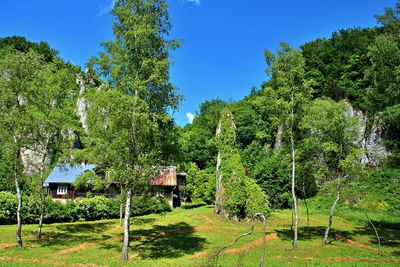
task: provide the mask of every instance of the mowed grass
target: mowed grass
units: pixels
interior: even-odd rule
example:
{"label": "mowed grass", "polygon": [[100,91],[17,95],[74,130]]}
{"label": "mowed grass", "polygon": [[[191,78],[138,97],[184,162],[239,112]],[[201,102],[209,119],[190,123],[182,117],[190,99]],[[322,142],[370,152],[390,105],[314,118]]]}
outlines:
{"label": "mowed grass", "polygon": [[[253,233],[241,239],[218,257],[214,257],[217,251],[248,230],[251,225],[247,222],[232,222],[214,214],[212,207],[203,207],[189,210],[177,209],[165,215],[151,215],[131,218],[131,242],[130,259],[127,264],[120,261],[123,234],[117,220],[111,220],[44,225],[44,238],[39,241],[34,240],[37,225],[23,225],[24,248],[20,249],[15,246],[15,225],[0,226],[0,266],[149,266],[259,266],[261,257],[262,241],[262,224],[258,223]],[[305,209],[301,209],[300,218],[299,247],[295,250],[291,249],[292,232],[291,227],[291,210],[275,211],[268,220],[267,231],[266,266],[283,266],[287,265],[306,266],[400,266],[400,235],[398,230],[378,227],[382,241],[383,255],[378,255],[376,239],[373,230],[365,223],[335,216],[329,245],[322,246],[321,242],[328,216],[311,214],[310,227],[306,227]]]}

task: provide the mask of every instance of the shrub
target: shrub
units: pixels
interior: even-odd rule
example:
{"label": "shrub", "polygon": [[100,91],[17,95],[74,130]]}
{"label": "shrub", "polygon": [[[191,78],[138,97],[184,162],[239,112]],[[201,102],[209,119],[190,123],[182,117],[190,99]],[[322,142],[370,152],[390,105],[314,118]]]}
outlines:
{"label": "shrub", "polygon": [[182,209],[190,209],[199,207],[207,205],[207,203],[204,203],[206,202],[199,200],[201,201],[195,201],[183,204],[181,206]]}
{"label": "shrub", "polygon": [[166,212],[171,210],[170,206],[168,202],[165,198],[151,197],[147,195],[142,195],[144,196],[140,196],[132,198],[131,214],[135,216],[148,214],[155,213],[161,213]]}
{"label": "shrub", "polygon": [[7,192],[0,192],[0,224],[10,224],[14,222],[16,218],[17,197],[11,193]]}
{"label": "shrub", "polygon": [[[53,223],[81,221],[88,221],[97,220],[118,218],[120,209],[119,206],[119,199],[110,199],[103,196],[97,196],[92,198],[79,198],[75,200],[67,200],[65,204],[58,201],[53,201],[50,197],[46,198],[45,202],[44,223]],[[168,201],[164,198],[158,198],[146,195],[133,197],[132,202],[132,216],[143,215],[153,213],[163,213],[171,210]],[[9,192],[0,192],[0,224],[11,224],[16,223],[16,217],[17,197],[13,194]],[[40,207],[40,198],[37,196],[23,196],[23,205],[22,209],[23,223],[38,223]]]}

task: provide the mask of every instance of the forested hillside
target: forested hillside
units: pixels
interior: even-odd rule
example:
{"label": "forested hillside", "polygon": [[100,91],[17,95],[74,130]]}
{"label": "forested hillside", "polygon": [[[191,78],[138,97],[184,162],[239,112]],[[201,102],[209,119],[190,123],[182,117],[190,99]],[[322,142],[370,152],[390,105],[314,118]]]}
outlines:
{"label": "forested hillside", "polygon": [[[379,191],[380,205],[392,207],[393,193],[399,190],[397,170],[400,166],[399,136],[400,100],[400,4],[394,8],[387,8],[384,14],[375,16],[380,27],[343,29],[333,33],[331,37],[314,40],[304,44],[298,50],[283,42],[276,54],[269,51],[265,52],[266,68],[266,82],[259,88],[252,88],[249,95],[237,102],[227,102],[217,99],[202,103],[192,123],[182,128],[180,142],[185,161],[182,167],[190,174],[187,190],[193,199],[199,199],[213,204],[215,191],[215,172],[218,151],[216,132],[222,110],[229,109],[232,113],[235,126],[236,144],[247,176],[255,180],[267,196],[269,204],[274,208],[292,207],[293,199],[291,192],[291,138],[295,149],[296,170],[295,193],[298,198],[305,199],[316,196],[320,190],[340,181],[346,189],[349,183],[362,183],[352,188],[353,195],[351,201],[356,207],[360,200],[368,209],[368,201],[364,195],[366,188]],[[335,194],[335,188],[331,188],[330,194]],[[294,107],[293,117],[289,110]],[[398,209],[387,208],[393,212]],[[387,184],[381,187],[377,184]]]}

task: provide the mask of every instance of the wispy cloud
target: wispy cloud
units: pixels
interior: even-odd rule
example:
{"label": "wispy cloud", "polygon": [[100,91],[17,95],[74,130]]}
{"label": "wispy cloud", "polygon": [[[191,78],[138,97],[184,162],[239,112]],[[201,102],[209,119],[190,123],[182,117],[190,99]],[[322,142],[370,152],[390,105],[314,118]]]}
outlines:
{"label": "wispy cloud", "polygon": [[103,15],[109,13],[113,8],[115,4],[116,0],[111,0],[111,3],[105,7],[100,6],[100,8],[99,15]]}
{"label": "wispy cloud", "polygon": [[192,3],[197,6],[201,4],[201,0],[178,0],[183,3],[186,2]]}
{"label": "wispy cloud", "polygon": [[191,2],[195,4],[196,5],[200,5],[201,4],[201,0],[188,0],[186,1]]}
{"label": "wispy cloud", "polygon": [[192,123],[195,116],[195,115],[189,112],[187,112],[186,115],[187,118],[189,123],[191,124]]}

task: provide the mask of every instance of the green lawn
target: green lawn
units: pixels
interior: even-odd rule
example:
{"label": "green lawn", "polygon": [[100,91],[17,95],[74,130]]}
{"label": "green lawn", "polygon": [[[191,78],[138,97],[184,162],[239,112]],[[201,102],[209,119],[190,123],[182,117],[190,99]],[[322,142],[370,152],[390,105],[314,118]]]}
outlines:
{"label": "green lawn", "polygon": [[[249,224],[245,222],[235,223],[215,215],[209,206],[188,210],[178,209],[163,216],[151,215],[133,218],[131,228],[131,247],[129,264],[122,264],[120,260],[122,241],[122,229],[116,220],[110,220],[91,222],[54,224],[44,226],[45,237],[40,241],[34,241],[36,225],[23,225],[24,248],[20,249],[15,246],[15,225],[0,226],[0,266],[180,266],[258,266],[261,258],[262,239],[261,224],[257,224],[256,228],[252,235],[244,237],[222,255],[217,258],[213,256],[216,251],[249,229]],[[383,256],[378,255],[374,232],[368,225],[358,221],[335,217],[330,243],[323,248],[321,241],[327,220],[325,215],[311,215],[310,227],[306,227],[306,219],[301,208],[299,242],[299,248],[291,251],[291,211],[287,210],[274,212],[268,221],[267,229],[268,231],[266,256],[267,266],[293,265],[298,266],[368,266],[375,265],[400,266],[400,235],[398,230],[379,227],[383,245]]]}

